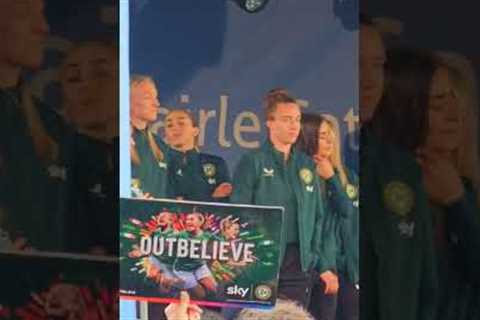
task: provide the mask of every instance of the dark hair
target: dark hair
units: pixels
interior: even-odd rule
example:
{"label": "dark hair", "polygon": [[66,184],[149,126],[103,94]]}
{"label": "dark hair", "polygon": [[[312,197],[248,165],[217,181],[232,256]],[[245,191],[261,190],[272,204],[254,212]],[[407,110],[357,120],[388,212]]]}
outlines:
{"label": "dark hair", "polygon": [[301,132],[296,144],[297,148],[301,151],[311,157],[317,154],[318,148],[319,133],[319,129],[322,123],[326,121],[324,117],[318,114],[304,113],[301,120],[302,124]]}
{"label": "dark hair", "polygon": [[264,102],[265,114],[267,120],[271,118],[272,113],[276,111],[277,104],[282,103],[297,103],[295,98],[291,96],[287,90],[283,88],[277,88],[270,90],[264,98]]}
{"label": "dark hair", "polygon": [[414,151],[424,143],[428,129],[428,111],[429,93],[433,75],[437,67],[432,54],[405,48],[397,48],[387,51],[387,61],[385,67],[385,87],[384,94],[374,114],[372,121],[372,128],[377,135],[387,141],[410,151]]}

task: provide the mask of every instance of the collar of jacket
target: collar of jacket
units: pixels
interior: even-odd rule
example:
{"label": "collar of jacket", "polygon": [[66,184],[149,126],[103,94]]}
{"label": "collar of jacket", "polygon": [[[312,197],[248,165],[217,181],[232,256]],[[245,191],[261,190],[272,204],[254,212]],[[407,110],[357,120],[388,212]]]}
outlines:
{"label": "collar of jacket", "polygon": [[[272,154],[273,158],[277,165],[282,166],[285,164],[284,158],[284,154],[276,149],[269,139],[267,139],[264,144],[263,143],[262,149]],[[296,160],[297,156],[297,151],[295,145],[292,145],[287,163],[289,163]]]}
{"label": "collar of jacket", "polygon": [[199,152],[198,148],[194,147],[194,148],[189,150],[185,152],[173,149],[171,149],[171,153],[173,158],[176,159],[184,159],[185,161],[199,156],[200,153]]}

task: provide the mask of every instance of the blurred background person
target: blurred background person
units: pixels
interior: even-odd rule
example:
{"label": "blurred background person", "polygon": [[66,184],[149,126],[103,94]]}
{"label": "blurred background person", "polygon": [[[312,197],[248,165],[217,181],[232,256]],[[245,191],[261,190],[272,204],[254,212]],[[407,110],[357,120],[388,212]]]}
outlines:
{"label": "blurred background person", "polygon": [[118,225],[117,211],[118,193],[118,155],[118,48],[112,43],[97,41],[89,41],[74,45],[67,53],[59,72],[63,103],[62,109],[66,122],[74,129],[69,143],[71,176],[70,183],[73,189],[71,202],[69,224],[70,250],[77,252],[103,253],[114,254],[118,251],[116,225]]}
{"label": "blurred background person", "polygon": [[358,319],[358,299],[359,261],[358,248],[359,244],[358,182],[356,175],[343,165],[342,160],[339,129],[334,119],[325,115],[313,114],[302,114],[302,130],[297,144],[300,150],[313,158],[317,166],[316,171],[320,178],[321,194],[325,203],[326,219],[324,232],[332,233],[337,244],[336,249],[337,271],[339,279],[339,291],[337,295],[325,295],[323,286],[313,288],[309,311],[318,319],[347,319],[351,320]]}
{"label": "blurred background person", "polygon": [[375,27],[372,21],[368,16],[361,14],[360,19],[359,46],[359,86],[360,122],[363,124],[370,121],[374,113],[383,94],[384,86],[384,67],[386,60],[386,52],[382,37],[380,33]]}
{"label": "blurred background person", "polygon": [[42,103],[32,95],[27,83],[23,79],[24,72],[37,70],[42,64],[46,38],[49,32],[49,27],[44,14],[44,0],[28,0],[22,1],[0,0],[0,34],[3,44],[0,48],[0,103],[2,110],[0,121],[0,181],[1,207],[5,213],[3,221],[12,239],[23,238],[22,243],[27,239],[34,248],[46,250],[63,250],[65,246],[64,222],[67,212],[67,192],[66,183],[68,178],[64,149],[65,130],[60,116],[54,109]]}
{"label": "blurred background person", "polygon": [[[415,158],[416,148],[422,144],[426,129],[426,120],[416,117],[412,100],[417,104],[428,100],[428,92],[434,69],[434,63],[431,57],[413,54],[404,60],[408,63],[399,68],[398,61],[389,62],[391,57],[386,55],[382,38],[372,22],[367,16],[361,15],[359,44],[360,60],[360,118],[361,122],[360,175],[360,260],[360,319],[369,319],[401,320],[410,319],[431,319],[434,313],[436,288],[437,284],[433,251],[431,218],[428,207],[428,201],[422,186],[421,172]],[[407,96],[391,94],[391,87],[401,87]]]}
{"label": "blurred background person", "polygon": [[192,115],[189,111],[182,109],[174,109],[169,111],[165,119],[165,141],[173,150],[171,153],[171,164],[169,170],[171,186],[173,190],[175,198],[186,200],[213,202],[223,202],[228,201],[228,198],[232,191],[232,187],[227,165],[224,159],[218,156],[213,155],[200,152],[197,144],[197,140],[200,130],[196,124]]}
{"label": "blurred background person", "polygon": [[452,319],[467,320],[480,318],[480,313],[477,308],[480,297],[480,272],[478,268],[480,261],[480,211],[478,194],[479,172],[478,137],[477,121],[478,117],[478,103],[476,91],[476,84],[471,63],[459,54],[440,54],[432,81],[427,105],[419,106],[428,118],[428,130],[425,143],[418,150],[418,159],[421,164],[425,189],[429,199],[434,228],[434,236],[440,287],[436,319],[443,320]]}

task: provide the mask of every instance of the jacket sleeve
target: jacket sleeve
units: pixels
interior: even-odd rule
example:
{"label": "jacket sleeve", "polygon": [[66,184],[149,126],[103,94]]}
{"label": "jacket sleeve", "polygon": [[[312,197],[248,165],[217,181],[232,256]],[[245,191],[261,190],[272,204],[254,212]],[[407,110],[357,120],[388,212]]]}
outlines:
{"label": "jacket sleeve", "polygon": [[175,198],[179,197],[183,195],[179,193],[178,182],[176,174],[176,167],[174,162],[171,157],[168,159],[167,174],[167,197],[173,199],[177,199]]}
{"label": "jacket sleeve", "polygon": [[[217,165],[217,170],[218,170],[216,187],[223,183],[231,183],[231,180],[229,170],[227,165],[224,159],[220,158],[219,159]],[[228,203],[230,200],[230,196],[229,196],[221,198],[217,198],[217,201]]]}
{"label": "jacket sleeve", "polygon": [[222,183],[231,183],[231,179],[229,169],[225,160],[221,158],[220,157],[218,164],[218,173],[219,171],[218,178],[218,185]]}
{"label": "jacket sleeve", "polygon": [[353,201],[349,198],[344,188],[337,173],[334,176],[329,179],[325,180],[326,185],[326,189],[329,206],[334,210],[336,214],[339,214],[342,219],[349,219],[354,213]]}
{"label": "jacket sleeve", "polygon": [[159,135],[153,133],[153,137],[155,142],[160,149],[164,156],[164,160],[167,164],[167,173],[166,171],[167,176],[166,196],[169,199],[174,199],[181,195],[177,194],[178,192],[176,174],[176,170],[175,165],[172,154],[172,150]]}
{"label": "jacket sleeve", "polygon": [[[355,197],[350,198],[341,183],[337,174],[335,176],[327,180],[328,204],[328,208],[332,208],[338,216],[337,222],[341,224],[340,230],[342,242],[342,246],[345,251],[346,261],[346,275],[352,283],[358,283],[359,275],[359,222],[358,191],[356,193]],[[349,183],[354,186],[358,190],[358,178],[352,174],[349,174]]]}
{"label": "jacket sleeve", "polygon": [[480,210],[478,206],[476,197],[469,183],[465,183],[465,195],[460,199],[449,205],[445,208],[447,212],[447,222],[449,241],[454,248],[452,250],[456,256],[457,261],[463,266],[466,273],[467,281],[473,284],[480,284],[480,271],[477,270],[480,263]]}
{"label": "jacket sleeve", "polygon": [[230,200],[231,203],[242,204],[255,204],[255,200],[254,193],[256,183],[257,175],[255,161],[251,154],[245,154],[241,159],[237,165],[234,172],[233,181],[233,191]]}
{"label": "jacket sleeve", "polygon": [[423,186],[420,182],[417,191],[418,196],[417,198],[418,212],[423,212],[422,226],[418,226],[423,230],[424,237],[423,246],[423,255],[422,272],[420,280],[420,292],[419,311],[418,319],[432,320],[436,318],[438,284],[437,265],[435,254],[435,249],[433,241],[433,225],[432,218],[427,199],[428,199],[423,189]]}
{"label": "jacket sleeve", "polygon": [[336,271],[336,250],[335,223],[332,213],[326,210],[322,194],[318,177],[316,175],[315,179],[316,189],[319,190],[317,198],[316,213],[316,223],[314,237],[315,240],[314,247],[317,258],[316,266],[316,270],[321,274],[326,271]]}
{"label": "jacket sleeve", "polygon": [[360,277],[359,281],[361,293],[359,299],[359,306],[362,311],[362,316],[365,319],[378,319],[380,295],[379,289],[382,284],[380,281],[378,274],[379,265],[378,258],[374,248],[373,233],[370,227],[371,223],[367,219],[366,215],[362,215],[361,220],[362,226],[359,238],[360,242],[359,246],[362,257],[360,260]]}

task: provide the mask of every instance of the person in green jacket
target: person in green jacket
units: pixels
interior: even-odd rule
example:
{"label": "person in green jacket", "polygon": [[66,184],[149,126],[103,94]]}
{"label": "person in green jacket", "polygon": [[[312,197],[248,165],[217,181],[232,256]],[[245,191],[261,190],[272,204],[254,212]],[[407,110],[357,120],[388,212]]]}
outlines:
{"label": "person in green jacket", "polygon": [[172,190],[175,198],[186,200],[212,202],[226,202],[232,190],[228,168],[224,159],[218,156],[199,152],[197,145],[197,138],[200,131],[194,120],[193,115],[188,111],[184,109],[171,109],[165,119],[165,140],[169,146],[173,149],[171,153],[171,163],[169,172]]}
{"label": "person in green jacket", "polygon": [[0,226],[7,230],[14,243],[20,243],[16,247],[20,249],[31,246],[39,250],[65,250],[65,218],[67,214],[68,180],[68,172],[65,161],[66,155],[63,140],[67,131],[57,109],[44,103],[34,96],[28,82],[23,80],[23,72],[37,70],[42,65],[46,41],[49,31],[49,26],[44,13],[44,0],[35,1],[0,1],[0,37],[3,43],[0,47],[0,108],[2,112],[0,119]]}
{"label": "person in green jacket", "polygon": [[[408,63],[397,66],[386,55],[381,36],[370,21],[362,17],[360,29],[360,117],[361,123],[360,174],[360,319],[371,320],[426,320],[433,319],[436,300],[437,282],[432,236],[432,223],[427,198],[422,183],[421,170],[415,159],[415,150],[421,144],[425,129],[425,119],[417,118],[411,102],[418,103],[428,100],[428,88],[434,67],[430,57],[411,55]],[[389,95],[390,90],[402,82],[405,90],[413,91],[416,97],[407,101],[401,100],[402,95],[395,97]],[[396,78],[391,78],[393,72],[400,72]],[[396,102],[390,106],[387,110],[388,102]],[[410,108],[409,112],[401,108]]]}
{"label": "person in green jacket", "polygon": [[116,150],[118,150],[118,116],[116,111],[118,107],[118,55],[116,46],[110,43],[101,41],[87,41],[75,44],[67,53],[59,69],[59,77],[62,95],[62,109],[65,121],[73,128],[69,145],[70,150],[69,165],[71,173],[70,184],[73,190],[70,200],[68,225],[69,251],[87,253],[97,253],[115,255],[118,251],[117,227],[118,223],[118,179],[114,178],[118,175]]}
{"label": "person in green jacket", "polygon": [[480,311],[478,307],[480,300],[480,272],[478,267],[480,263],[480,231],[479,182],[478,133],[477,129],[478,103],[476,96],[476,83],[472,77],[474,73],[470,62],[459,54],[437,54],[437,66],[431,82],[428,105],[418,106],[420,111],[427,112],[429,117],[429,127],[426,142],[418,151],[418,159],[421,165],[425,190],[429,199],[435,231],[434,237],[440,283],[439,297],[436,320],[471,320],[480,318]]}
{"label": "person in green jacket", "polygon": [[310,304],[310,312],[315,315],[316,319],[347,320],[358,319],[358,298],[359,294],[358,287],[359,276],[358,231],[359,227],[358,192],[358,179],[344,167],[342,161],[339,128],[334,118],[326,115],[312,114],[302,114],[302,131],[298,143],[299,149],[314,159],[316,166],[316,171],[320,178],[321,192],[325,204],[327,224],[325,232],[332,232],[335,236],[337,245],[336,258],[337,270],[339,278],[339,291],[337,295],[325,295],[322,290],[314,290],[312,294],[312,300]]}
{"label": "person in green jacket", "polygon": [[265,97],[266,123],[268,130],[268,139],[260,149],[247,153],[242,157],[235,170],[233,191],[231,203],[282,206],[285,208],[281,247],[281,266],[279,282],[279,296],[284,296],[297,301],[306,307],[309,303],[311,290],[314,283],[320,279],[324,284],[326,294],[335,294],[338,289],[338,280],[336,274],[336,249],[334,238],[324,232],[325,212],[320,190],[320,185],[314,162],[305,154],[295,149],[294,145],[300,133],[301,121],[301,110],[295,99],[282,89],[274,89]]}
{"label": "person in green jacket", "polygon": [[147,76],[141,75],[132,75],[130,83],[130,115],[131,137],[130,143],[131,165],[131,176],[132,190],[136,195],[141,197],[168,198],[172,196],[168,178],[169,150],[168,146],[155,134],[150,130],[149,125],[157,119],[158,112],[160,104],[158,98],[158,93],[153,79]]}

